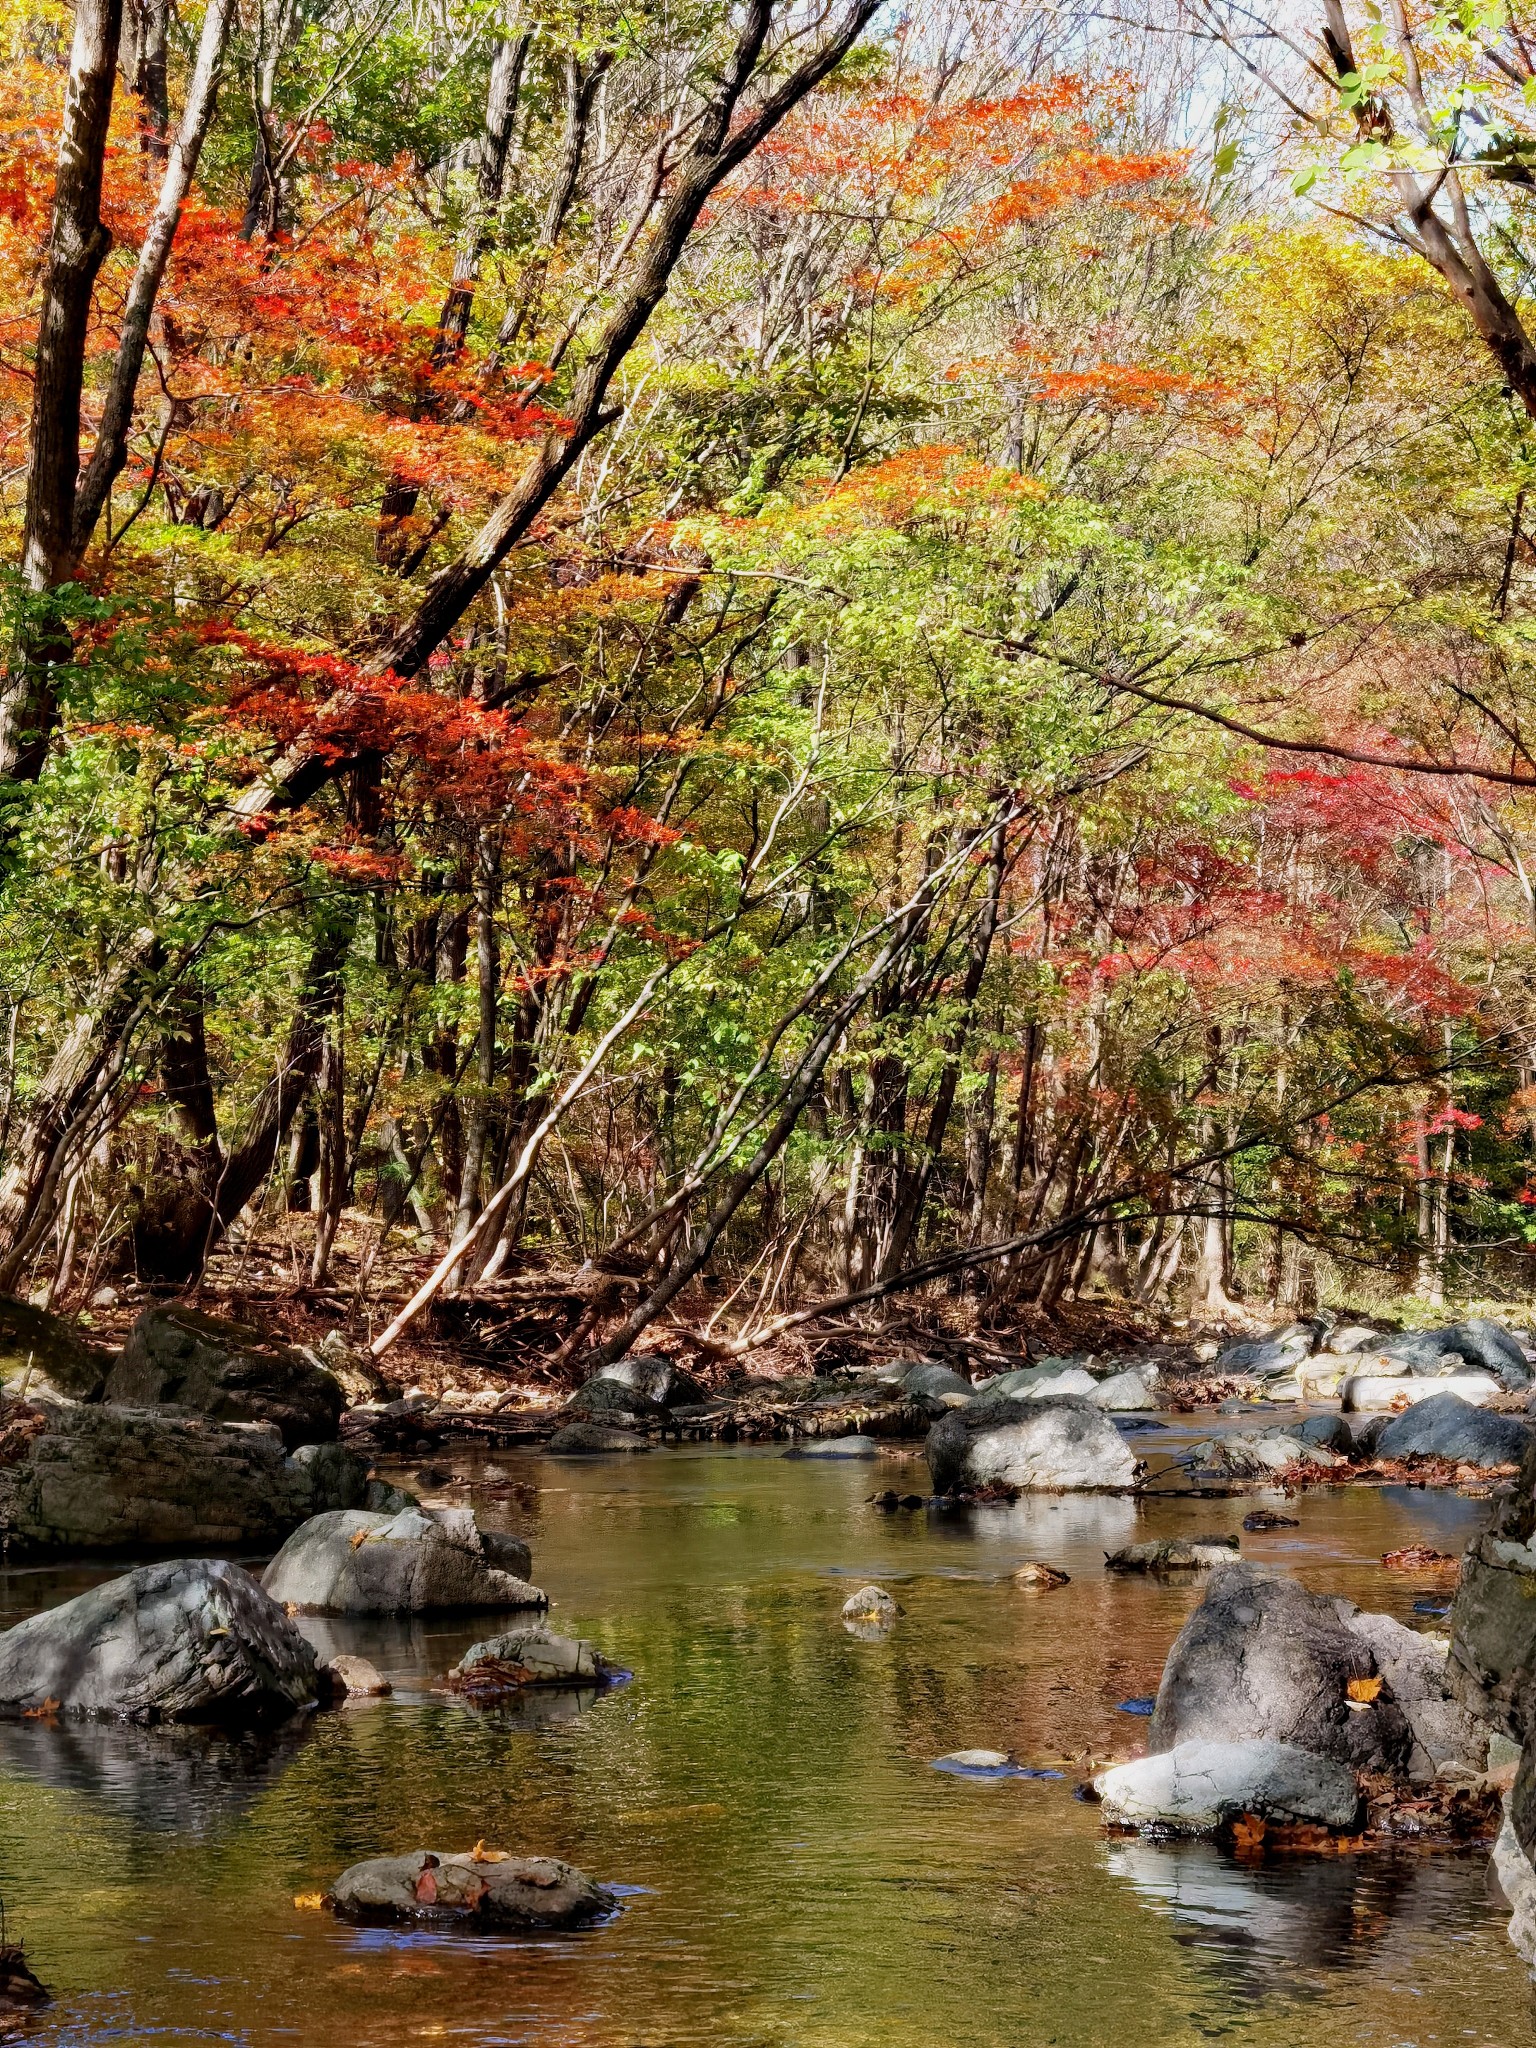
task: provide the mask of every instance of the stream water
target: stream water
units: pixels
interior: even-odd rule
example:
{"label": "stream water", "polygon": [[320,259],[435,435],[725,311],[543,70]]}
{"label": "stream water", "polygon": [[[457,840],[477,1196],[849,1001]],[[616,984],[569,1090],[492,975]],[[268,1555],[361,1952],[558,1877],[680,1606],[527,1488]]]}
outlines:
{"label": "stream water", "polygon": [[[396,1692],[247,1744],[111,1727],[0,1726],[0,1893],[54,2002],[28,2030],[39,2042],[533,2043],[589,2048],[970,2048],[1241,2042],[1256,2048],[1418,2048],[1427,2043],[1525,2044],[1536,2030],[1532,1988],[1485,1886],[1486,1852],[1404,1852],[1246,1864],[1213,1847],[1106,1840],[1095,1808],[1073,1797],[1084,1759],[1134,1751],[1146,1724],[1118,1704],[1154,1693],[1164,1653],[1198,1591],[1104,1574],[1103,1551],[1137,1537],[1236,1529],[1253,1500],[1030,1499],[1010,1508],[883,1513],[865,1504],[876,1487],[920,1490],[921,1464],[790,1460],[771,1450],[662,1451],[628,1461],[497,1457],[490,1482],[472,1457],[443,1460],[469,1481],[442,1492],[529,1536],[557,1628],[590,1636],[635,1678],[604,1697],[548,1696],[519,1713],[477,1711],[431,1689],[479,1630],[472,1624],[307,1624],[327,1648],[372,1656]],[[350,1927],[294,1902],[361,1857],[422,1846],[461,1850],[476,1841],[564,1856],[626,1894],[611,1923],[560,1941],[477,1940]],[[1412,1540],[1457,1550],[1484,1508],[1456,1495],[1361,1489],[1303,1496],[1298,1529],[1242,1538],[1246,1553],[1425,1627],[1433,1586],[1381,1569],[1381,1553]],[[107,1573],[74,1569],[0,1574],[0,1622],[57,1602]],[[979,1782],[934,1771],[933,1759],[969,1746],[998,1747],[1062,1776]],[[906,1610],[885,1640],[858,1640],[838,1616],[849,1590],[877,1578]],[[1058,1591],[1023,1590],[1010,1574],[1035,1557],[1072,1574]]]}

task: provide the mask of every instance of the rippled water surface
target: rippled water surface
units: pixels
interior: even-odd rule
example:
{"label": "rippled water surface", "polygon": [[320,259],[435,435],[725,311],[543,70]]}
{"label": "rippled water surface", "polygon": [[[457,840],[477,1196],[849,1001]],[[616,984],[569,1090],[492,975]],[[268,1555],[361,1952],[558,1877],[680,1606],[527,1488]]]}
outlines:
{"label": "rippled water surface", "polygon": [[[550,1697],[522,1715],[488,1714],[432,1693],[475,1625],[312,1625],[327,1647],[370,1654],[397,1686],[394,1699],[325,1715],[274,1742],[233,1745],[119,1729],[0,1727],[0,1889],[55,2003],[33,2030],[39,2042],[210,2040],[382,2044],[430,2039],[646,2048],[705,2042],[735,2048],[929,2048],[929,2044],[1188,2044],[1229,2040],[1263,2048],[1480,2042],[1515,2048],[1536,2033],[1532,1990],[1485,1889],[1485,1855],[1404,1853],[1243,1866],[1214,1848],[1105,1840],[1094,1808],[1072,1797],[1086,1760],[1134,1751],[1146,1727],[1117,1703],[1149,1693],[1194,1591],[1104,1575],[1103,1551],[1140,1536],[1236,1529],[1251,1501],[1046,1500],[962,1513],[881,1513],[865,1504],[877,1486],[919,1487],[922,1466],[788,1460],[772,1451],[670,1451],[596,1463],[501,1457],[494,1520],[527,1533],[559,1627],[592,1636],[635,1680],[603,1698]],[[422,1846],[461,1850],[478,1839],[561,1856],[628,1891],[613,1923],[559,1942],[477,1941],[353,1929],[292,1903],[362,1856]],[[1243,1538],[1247,1553],[1407,1619],[1429,1588],[1380,1570],[1380,1553],[1414,1539],[1454,1550],[1483,1508],[1456,1496],[1358,1491],[1304,1496],[1297,1530]],[[971,1745],[1006,1749],[1063,1777],[978,1782],[934,1772],[932,1759]],[[906,1610],[886,1640],[858,1641],[838,1619],[848,1590],[877,1577]],[[0,1574],[0,1619],[55,1602],[103,1573]],[[1009,1574],[1031,1557],[1064,1567],[1072,1584],[1046,1594],[1015,1587]]]}

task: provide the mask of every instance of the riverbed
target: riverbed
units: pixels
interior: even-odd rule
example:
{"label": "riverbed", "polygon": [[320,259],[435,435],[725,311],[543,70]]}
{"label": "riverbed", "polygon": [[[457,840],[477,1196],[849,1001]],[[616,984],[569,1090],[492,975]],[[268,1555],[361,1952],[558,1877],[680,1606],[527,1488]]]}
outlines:
{"label": "riverbed", "polygon": [[[855,1464],[788,1458],[774,1448],[671,1450],[589,1461],[442,1455],[454,1477],[434,1492],[528,1537],[557,1628],[589,1636],[634,1678],[608,1695],[549,1695],[516,1712],[478,1710],[433,1690],[482,1625],[305,1624],[325,1649],[370,1655],[396,1690],[260,1741],[39,1723],[0,1727],[0,1894],[55,2002],[27,2030],[37,2042],[535,2043],[571,2048],[1049,2048],[1241,2042],[1255,2048],[1415,2048],[1435,2043],[1523,2044],[1536,2026],[1532,1988],[1486,1887],[1486,1852],[1412,1851],[1244,1863],[1220,1849],[1105,1839],[1096,1808],[1074,1796],[1089,1761],[1134,1752],[1167,1648],[1199,1590],[1104,1573],[1103,1552],[1140,1537],[1234,1531],[1255,1504],[1283,1507],[1301,1527],[1242,1538],[1245,1554],[1422,1627],[1436,1627],[1437,1583],[1382,1570],[1381,1554],[1413,1541],[1458,1551],[1487,1506],[1452,1493],[1360,1488],[1226,1499],[1029,1498],[1014,1506],[884,1513],[866,1503],[876,1489],[921,1490],[924,1468],[908,1455]],[[612,1922],[559,1942],[481,1940],[347,1927],[302,1900],[359,1857],[422,1846],[462,1850],[476,1842],[566,1857],[624,1894]],[[0,1622],[20,1618],[112,1573],[77,1568],[0,1573]],[[860,1640],[839,1619],[847,1592],[877,1579],[905,1610],[884,1639]],[[935,1771],[933,1760],[964,1747],[1002,1748],[1044,1775],[980,1782]],[[1072,1583],[1051,1592],[1020,1588],[1011,1573],[1031,1558],[1065,1569]]]}

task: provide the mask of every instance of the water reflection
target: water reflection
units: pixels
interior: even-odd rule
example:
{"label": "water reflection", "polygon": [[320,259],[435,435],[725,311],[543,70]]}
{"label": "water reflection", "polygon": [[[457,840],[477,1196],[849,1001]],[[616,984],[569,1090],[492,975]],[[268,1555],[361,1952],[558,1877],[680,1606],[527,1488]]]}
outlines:
{"label": "water reflection", "polygon": [[227,1819],[247,1811],[284,1773],[312,1735],[313,1716],[297,1716],[278,1727],[242,1732],[183,1726],[148,1728],[117,1722],[0,1722],[0,1782],[23,1778],[56,1790],[87,1795],[144,1830],[202,1837]]}
{"label": "water reflection", "polygon": [[1170,1920],[1175,1941],[1199,1953],[1228,1996],[1250,2002],[1319,1994],[1318,1973],[1362,1968],[1372,1962],[1389,1935],[1399,1940],[1421,1934],[1444,1942],[1477,1906],[1467,1880],[1485,1859],[1479,1849],[1433,1859],[1410,1851],[1375,1853],[1366,1856],[1273,1858],[1246,1862],[1210,1842],[1134,1840],[1106,1843],[1103,1860],[1110,1875],[1128,1885],[1146,1907]]}

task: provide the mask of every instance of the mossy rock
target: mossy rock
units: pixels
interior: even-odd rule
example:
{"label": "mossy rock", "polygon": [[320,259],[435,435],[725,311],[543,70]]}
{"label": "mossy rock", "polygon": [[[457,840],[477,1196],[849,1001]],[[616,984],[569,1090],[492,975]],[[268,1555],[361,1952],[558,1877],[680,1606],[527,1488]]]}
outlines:
{"label": "mossy rock", "polygon": [[26,1391],[33,1396],[54,1395],[77,1401],[99,1400],[111,1362],[110,1355],[87,1343],[75,1327],[63,1319],[23,1301],[0,1296],[0,1385],[10,1394]]}

